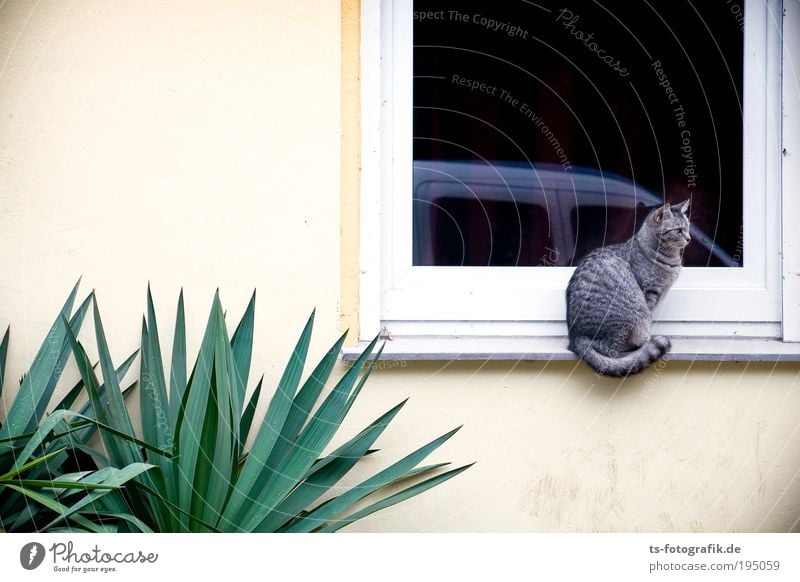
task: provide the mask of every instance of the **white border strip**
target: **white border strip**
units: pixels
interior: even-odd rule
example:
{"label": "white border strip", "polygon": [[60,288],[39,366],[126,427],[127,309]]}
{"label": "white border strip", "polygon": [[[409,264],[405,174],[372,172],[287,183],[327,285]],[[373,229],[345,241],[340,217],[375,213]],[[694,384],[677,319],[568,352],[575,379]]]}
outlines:
{"label": "white border strip", "polygon": [[783,266],[783,335],[784,341],[800,342],[800,238],[797,234],[800,221],[800,2],[795,0],[784,2],[783,37],[783,70],[782,80],[783,114],[782,118],[783,136],[782,193]]}

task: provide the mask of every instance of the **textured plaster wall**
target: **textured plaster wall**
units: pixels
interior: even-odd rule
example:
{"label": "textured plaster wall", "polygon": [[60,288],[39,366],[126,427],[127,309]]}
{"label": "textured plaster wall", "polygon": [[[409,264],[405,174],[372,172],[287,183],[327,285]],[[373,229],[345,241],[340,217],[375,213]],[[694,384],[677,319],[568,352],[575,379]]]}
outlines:
{"label": "textured plaster wall", "polygon": [[[0,8],[0,323],[12,323],[9,383],[24,371],[73,281],[82,273],[85,290],[96,289],[114,355],[119,360],[136,347],[146,284],[152,282],[163,332],[168,335],[178,289],[185,286],[191,348],[197,346],[214,288],[219,287],[232,318],[240,314],[253,287],[259,288],[254,373],[265,372],[267,385],[275,383],[308,312],[318,307],[318,332],[311,350],[319,356],[343,323],[356,323],[357,263],[357,227],[358,141],[357,104],[358,2],[327,0],[31,2],[8,0]],[[376,371],[349,419],[344,438],[408,395],[410,402],[381,440],[370,466],[373,470],[452,427],[466,425],[433,459],[478,464],[447,485],[349,528],[358,531],[800,531],[800,369],[797,365],[672,363],[625,382],[600,379],[573,364],[406,363],[387,364]]]}
{"label": "textured plaster wall", "polygon": [[9,1],[0,4],[0,302],[3,320],[13,323],[12,357],[16,366],[40,340],[73,282],[82,274],[88,289],[95,288],[119,356],[134,346],[148,280],[165,317],[172,317],[179,288],[184,285],[195,331],[199,336],[216,286],[233,315],[241,313],[253,288],[258,288],[260,347],[263,355],[289,352],[286,330],[293,336],[316,305],[324,335],[335,334],[339,281],[338,255],[340,156],[340,12],[338,1],[217,0],[153,1]]}
{"label": "textured plaster wall", "polygon": [[477,464],[460,477],[390,516],[375,516],[374,523],[355,524],[351,530],[370,531],[388,525],[394,530],[497,531],[797,531],[800,514],[800,422],[800,382],[797,367],[760,364],[671,363],[624,382],[600,378],[573,363],[469,364],[411,364],[380,370],[362,405],[369,409],[374,401],[384,407],[408,394],[412,396],[392,435],[405,442],[463,423],[464,427],[440,458]]}

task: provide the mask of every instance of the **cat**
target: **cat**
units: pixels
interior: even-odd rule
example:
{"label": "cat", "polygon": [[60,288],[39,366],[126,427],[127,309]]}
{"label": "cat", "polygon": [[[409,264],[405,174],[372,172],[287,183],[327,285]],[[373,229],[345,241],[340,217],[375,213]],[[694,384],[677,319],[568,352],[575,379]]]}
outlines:
{"label": "cat", "polygon": [[665,336],[651,336],[651,313],[676,280],[681,270],[684,250],[691,240],[689,214],[690,200],[672,206],[668,203],[650,212],[635,235],[626,242],[596,249],[584,257],[570,279],[566,293],[569,349],[599,374],[617,377],[623,377],[640,372],[671,350],[671,341]]}

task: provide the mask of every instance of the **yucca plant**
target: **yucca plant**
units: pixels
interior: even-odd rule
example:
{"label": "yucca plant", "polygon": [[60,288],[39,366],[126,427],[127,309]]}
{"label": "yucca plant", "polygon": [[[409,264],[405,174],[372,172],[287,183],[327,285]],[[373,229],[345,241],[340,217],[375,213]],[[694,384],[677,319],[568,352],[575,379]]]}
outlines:
{"label": "yucca plant", "polygon": [[[253,423],[262,392],[263,376],[247,399],[246,386],[250,371],[254,331],[255,293],[231,337],[219,297],[216,293],[197,358],[188,376],[183,295],[179,297],[169,373],[165,374],[153,301],[148,288],[147,313],[142,323],[140,383],[141,436],[150,447],[142,448],[128,436],[134,435],[134,424],[124,404],[97,305],[93,302],[97,345],[102,374],[108,387],[106,403],[101,399],[100,382],[81,343],[68,331],[73,352],[99,424],[115,430],[101,432],[110,467],[153,466],[157,469],[140,474],[121,491],[110,492],[96,503],[105,516],[117,511],[137,517],[142,526],[123,518],[121,528],[170,532],[333,532],[352,522],[432,488],[464,471],[468,466],[439,472],[446,463],[419,467],[421,462],[456,432],[458,428],[435,439],[353,487],[332,496],[334,486],[358,463],[373,452],[372,446],[406,402],[398,404],[333,451],[323,454],[358,396],[371,372],[377,337],[322,399],[346,335],[342,335],[304,380],[303,376],[314,320],[313,312],[304,328],[261,421]],[[252,447],[247,444],[253,428]]]}
{"label": "yucca plant", "polygon": [[[86,298],[72,315],[78,288],[76,284],[24,377],[5,418],[0,424],[0,531],[18,532],[37,531],[110,531],[122,520],[137,520],[121,511],[106,524],[107,519],[94,504],[107,493],[120,487],[128,480],[151,467],[144,465],[131,465],[122,470],[110,466],[95,472],[93,462],[87,470],[69,471],[64,466],[79,451],[94,456],[98,454],[86,444],[98,427],[87,405],[75,412],[69,410],[83,389],[82,381],[73,387],[54,407],[54,411],[44,419],[64,367],[71,352],[67,328],[72,336],[78,333],[90,304],[90,297]],[[10,333],[7,329],[0,344],[0,395],[3,389]],[[117,378],[123,377],[134,360],[134,353],[115,372]]]}

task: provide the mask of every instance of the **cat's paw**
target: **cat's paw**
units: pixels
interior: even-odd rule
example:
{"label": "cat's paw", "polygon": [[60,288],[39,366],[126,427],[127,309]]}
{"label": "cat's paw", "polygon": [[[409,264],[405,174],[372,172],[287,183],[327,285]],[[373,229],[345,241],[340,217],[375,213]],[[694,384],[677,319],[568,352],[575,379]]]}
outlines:
{"label": "cat's paw", "polygon": [[670,339],[665,336],[656,335],[651,337],[651,342],[658,348],[660,352],[660,356],[662,356],[669,352],[671,348],[671,343]]}

